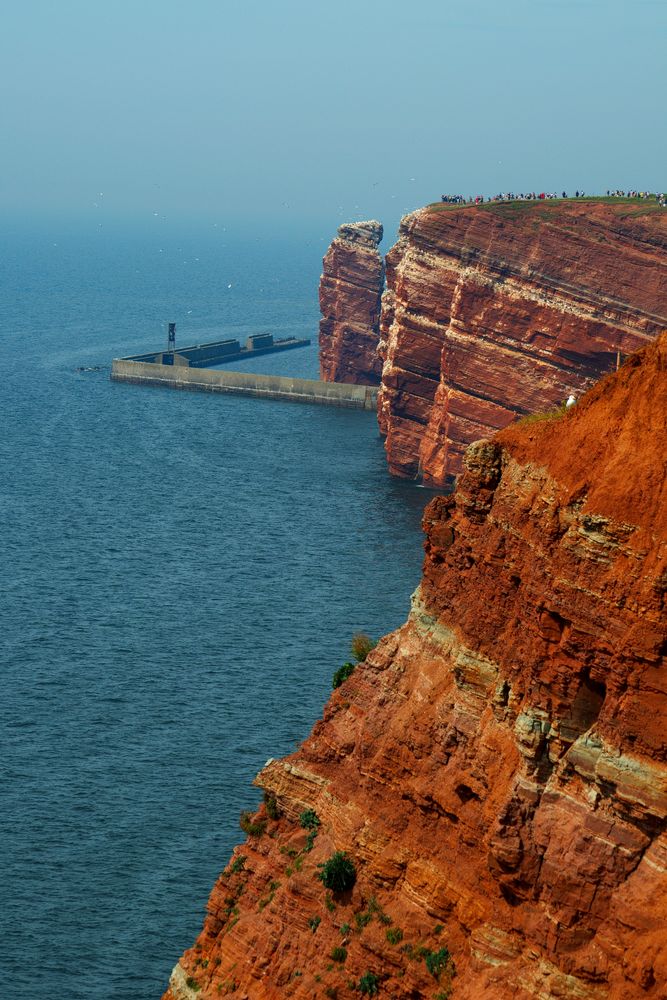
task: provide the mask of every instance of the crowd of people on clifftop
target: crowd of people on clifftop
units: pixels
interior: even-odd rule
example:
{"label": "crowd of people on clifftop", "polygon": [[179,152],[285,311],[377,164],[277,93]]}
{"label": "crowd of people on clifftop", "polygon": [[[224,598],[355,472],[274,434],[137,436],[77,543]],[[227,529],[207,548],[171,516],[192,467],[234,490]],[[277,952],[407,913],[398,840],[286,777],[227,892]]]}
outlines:
{"label": "crowd of people on clifftop", "polygon": [[631,198],[646,199],[655,198],[663,203],[667,195],[663,193],[657,193],[645,191],[631,190],[625,191],[618,189],[614,190],[607,190],[606,195],[608,197]]}
{"label": "crowd of people on clifftop", "polygon": [[[509,192],[488,196],[478,195],[474,197],[465,198],[460,195],[441,195],[441,201],[450,204],[459,204],[463,205],[478,204],[496,202],[525,201],[551,199],[558,198],[558,194],[554,192],[543,192],[539,193],[533,192],[515,194],[514,192]],[[583,192],[577,192],[576,197],[583,197]],[[562,197],[566,198],[566,193],[562,192]]]}
{"label": "crowd of people on clifftop", "polygon": [[[560,195],[556,192],[537,192],[519,193],[509,192],[501,193],[491,196],[478,195],[466,198],[461,195],[441,195],[441,201],[446,204],[467,205],[475,205],[487,203],[523,201],[533,201],[557,199],[568,199],[568,194],[564,191]],[[632,190],[626,192],[618,189],[616,190],[607,190],[606,197],[613,198],[624,198],[655,199],[661,207],[667,206],[667,193],[661,193]],[[585,192],[576,190],[575,194],[569,197],[578,199],[586,197]]]}

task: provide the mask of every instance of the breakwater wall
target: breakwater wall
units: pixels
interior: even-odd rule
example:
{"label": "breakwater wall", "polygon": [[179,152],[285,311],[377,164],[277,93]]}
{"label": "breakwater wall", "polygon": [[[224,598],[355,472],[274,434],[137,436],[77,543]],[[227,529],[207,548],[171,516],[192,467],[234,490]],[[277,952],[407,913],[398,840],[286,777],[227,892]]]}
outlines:
{"label": "breakwater wall", "polygon": [[226,370],[200,369],[127,359],[113,359],[111,379],[115,381],[198,391],[216,392],[351,408],[376,410],[378,387],[329,382],[281,376],[236,372]]}

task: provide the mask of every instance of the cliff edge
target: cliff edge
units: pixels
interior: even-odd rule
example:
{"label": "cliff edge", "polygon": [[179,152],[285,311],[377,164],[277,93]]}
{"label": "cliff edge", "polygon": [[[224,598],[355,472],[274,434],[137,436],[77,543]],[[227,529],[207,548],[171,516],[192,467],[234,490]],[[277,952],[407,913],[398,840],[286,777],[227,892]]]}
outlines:
{"label": "cliff edge", "polygon": [[517,417],[549,408],[572,394],[580,395],[626,356],[648,343],[667,327],[667,211],[655,201],[587,200],[495,203],[472,206],[433,205],[403,219],[398,240],[386,257],[387,289],[383,297],[380,352],[384,362],[378,414],[391,473],[440,486],[460,471],[466,445],[509,424]]}
{"label": "cliff edge", "polygon": [[[332,697],[302,749],[284,760],[268,762],[258,778],[267,802],[245,825],[250,835],[213,887],[203,932],[175,968],[165,1000],[202,1000],[213,997],[350,999],[355,996],[468,1000],[621,1000],[667,996],[667,686],[665,596],[667,589],[667,334],[601,381],[567,416],[518,425],[468,447],[455,495],[435,498],[426,509],[424,574],[407,624],[383,639]],[[317,875],[338,850],[354,864],[356,881],[332,892]]]}

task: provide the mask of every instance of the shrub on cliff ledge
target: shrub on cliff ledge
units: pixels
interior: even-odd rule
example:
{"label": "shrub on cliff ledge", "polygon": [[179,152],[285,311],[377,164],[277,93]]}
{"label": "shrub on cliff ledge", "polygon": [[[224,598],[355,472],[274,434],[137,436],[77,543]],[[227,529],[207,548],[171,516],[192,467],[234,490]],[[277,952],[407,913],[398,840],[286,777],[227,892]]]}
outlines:
{"label": "shrub on cliff ledge", "polygon": [[351,640],[350,650],[352,655],[357,662],[361,662],[366,659],[368,653],[377,646],[377,642],[373,640],[365,633],[356,633]]}
{"label": "shrub on cliff ledge", "polygon": [[371,995],[376,995],[379,991],[379,978],[373,973],[368,971],[359,979],[358,990],[361,994]]}
{"label": "shrub on cliff ledge", "polygon": [[318,830],[321,821],[313,809],[308,809],[300,814],[299,821],[302,828],[309,830]]}
{"label": "shrub on cliff ledge", "polygon": [[306,854],[313,849],[316,838],[321,824],[320,820],[315,811],[311,809],[307,809],[299,817],[301,826],[309,831],[307,839],[303,849]]}
{"label": "shrub on cliff ledge", "polygon": [[332,679],[332,688],[335,689],[341,686],[351,675],[354,671],[356,665],[351,662],[346,662],[339,668],[335,672]]}
{"label": "shrub on cliff ledge", "polygon": [[439,980],[441,973],[446,972],[450,980],[456,973],[455,966],[451,959],[451,956],[447,947],[443,947],[434,953],[429,949],[424,949],[422,955],[428,970],[435,979]]}
{"label": "shrub on cliff ledge", "polygon": [[280,818],[280,811],[276,796],[271,792],[265,790],[263,796],[266,812],[270,819],[275,821]]}
{"label": "shrub on cliff ledge", "polygon": [[333,892],[343,892],[352,888],[356,881],[356,870],[352,861],[343,851],[337,851],[324,863],[320,866],[321,870],[317,877],[321,880],[325,887]]}
{"label": "shrub on cliff ledge", "polygon": [[242,830],[246,835],[260,837],[265,831],[267,823],[266,819],[260,819],[254,822],[252,818],[254,814],[250,811],[243,811],[240,816],[239,823]]}
{"label": "shrub on cliff ledge", "polygon": [[332,688],[335,689],[341,686],[351,675],[354,671],[357,664],[365,660],[369,652],[377,645],[376,641],[372,640],[369,636],[363,633],[356,633],[353,637],[351,643],[350,650],[355,662],[348,661],[335,671],[332,680]]}

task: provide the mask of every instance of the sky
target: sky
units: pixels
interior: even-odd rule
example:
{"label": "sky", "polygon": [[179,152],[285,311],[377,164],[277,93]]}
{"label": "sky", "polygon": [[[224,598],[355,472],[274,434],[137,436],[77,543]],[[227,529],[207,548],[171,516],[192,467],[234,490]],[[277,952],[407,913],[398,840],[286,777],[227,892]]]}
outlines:
{"label": "sky", "polygon": [[509,190],[605,191],[610,188],[666,189],[667,0],[328,0],[73,0],[5,0],[0,41],[0,137],[0,215],[10,218],[60,217],[115,222],[194,219],[288,229],[375,217],[392,227],[404,213],[449,193],[486,194]]}

